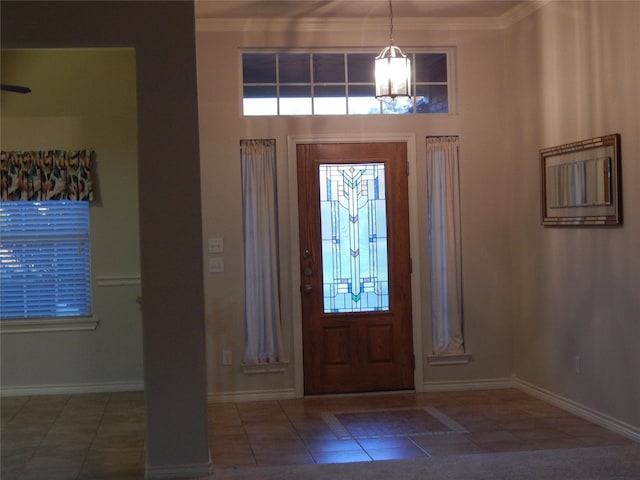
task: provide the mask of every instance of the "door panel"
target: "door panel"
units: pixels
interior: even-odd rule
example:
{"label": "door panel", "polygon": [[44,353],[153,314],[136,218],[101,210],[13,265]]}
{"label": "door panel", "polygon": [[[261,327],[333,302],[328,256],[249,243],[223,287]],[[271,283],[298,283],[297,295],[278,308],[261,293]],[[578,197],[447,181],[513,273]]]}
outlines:
{"label": "door panel", "polygon": [[409,389],[413,388],[413,363],[407,169],[406,143],[332,144],[302,144],[297,146],[302,311],[304,378],[305,394],[358,392]]}

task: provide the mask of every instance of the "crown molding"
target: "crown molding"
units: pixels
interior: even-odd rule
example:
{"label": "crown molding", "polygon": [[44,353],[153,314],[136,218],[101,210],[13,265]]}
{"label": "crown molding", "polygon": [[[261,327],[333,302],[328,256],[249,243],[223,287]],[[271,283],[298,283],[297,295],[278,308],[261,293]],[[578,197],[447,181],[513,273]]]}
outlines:
{"label": "crown molding", "polygon": [[[375,31],[388,29],[389,24],[388,20],[380,18],[262,18],[212,19],[197,19],[196,24],[196,31],[200,32],[267,31],[327,32],[350,32],[361,29]],[[464,18],[416,18],[406,19],[398,18],[394,19],[394,31],[402,31],[421,30],[427,28],[431,30],[487,30],[498,29],[502,27],[499,19],[490,19]]]}
{"label": "crown molding", "polygon": [[[337,32],[347,32],[359,29],[375,31],[388,28],[389,22],[387,18],[316,18],[312,17],[302,18],[262,18],[248,17],[246,18],[202,18],[196,19],[196,31],[203,32],[264,31]],[[430,17],[394,18],[394,31],[431,30],[500,30],[508,27],[521,20],[553,0],[535,0],[518,5],[499,17],[482,18],[478,17]]]}
{"label": "crown molding", "polygon": [[503,28],[509,27],[527,17],[544,6],[554,1],[555,0],[534,0],[534,1],[523,3],[511,9],[500,17],[503,24]]}

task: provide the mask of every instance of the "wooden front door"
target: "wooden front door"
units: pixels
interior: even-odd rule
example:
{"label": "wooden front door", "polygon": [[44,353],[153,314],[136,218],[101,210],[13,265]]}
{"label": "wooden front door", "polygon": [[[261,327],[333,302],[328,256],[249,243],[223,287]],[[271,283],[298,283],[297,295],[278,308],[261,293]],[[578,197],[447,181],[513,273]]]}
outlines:
{"label": "wooden front door", "polygon": [[406,143],[297,144],[298,181],[304,380],[305,394],[320,394],[410,389],[414,388],[411,297],[411,267],[409,235],[407,151]]}

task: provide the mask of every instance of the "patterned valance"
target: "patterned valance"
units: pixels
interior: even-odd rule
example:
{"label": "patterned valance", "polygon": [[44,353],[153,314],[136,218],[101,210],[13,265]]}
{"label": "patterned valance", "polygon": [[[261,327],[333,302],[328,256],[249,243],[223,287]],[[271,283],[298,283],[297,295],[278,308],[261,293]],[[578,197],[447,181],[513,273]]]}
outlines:
{"label": "patterned valance", "polygon": [[88,150],[52,150],[48,151],[2,151],[0,155],[1,192],[0,201],[13,201],[70,200],[91,201],[93,197],[93,189],[91,171],[91,158],[95,152]]}

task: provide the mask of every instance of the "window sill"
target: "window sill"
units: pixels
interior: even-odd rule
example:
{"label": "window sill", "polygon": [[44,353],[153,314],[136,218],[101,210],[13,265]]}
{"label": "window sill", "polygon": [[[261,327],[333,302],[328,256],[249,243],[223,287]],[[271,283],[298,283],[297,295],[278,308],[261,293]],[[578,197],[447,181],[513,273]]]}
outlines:
{"label": "window sill", "polygon": [[434,366],[460,365],[467,364],[471,361],[472,357],[472,353],[462,353],[458,354],[448,354],[432,355],[428,355],[427,358],[429,365]]}
{"label": "window sill", "polygon": [[33,319],[9,320],[2,320],[0,323],[0,333],[4,334],[23,333],[36,333],[57,332],[80,331],[92,331],[97,329],[99,322],[97,315],[90,317],[49,318]]}
{"label": "window sill", "polygon": [[283,373],[287,370],[289,363],[287,362],[279,362],[275,363],[251,364],[242,364],[242,370],[243,374],[247,375],[270,374],[279,373]]}

